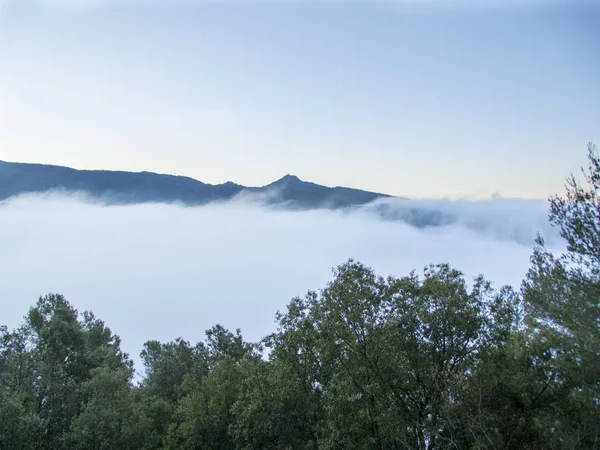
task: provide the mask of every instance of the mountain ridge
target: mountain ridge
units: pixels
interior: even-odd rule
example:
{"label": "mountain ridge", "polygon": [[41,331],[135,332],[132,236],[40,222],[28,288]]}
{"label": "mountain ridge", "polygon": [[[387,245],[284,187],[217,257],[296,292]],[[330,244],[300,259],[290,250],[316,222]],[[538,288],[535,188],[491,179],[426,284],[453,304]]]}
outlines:
{"label": "mountain ridge", "polygon": [[495,232],[499,239],[511,240],[523,245],[531,245],[536,234],[522,231],[522,227],[510,226],[510,221],[518,219],[502,213],[502,221],[509,223],[506,229],[494,232],[495,224],[489,222],[485,208],[481,212],[475,213],[476,204],[471,208],[449,208],[434,201],[422,201],[338,186],[328,187],[302,180],[296,176],[288,174],[269,184],[259,187],[246,187],[230,181],[220,184],[211,185],[185,176],[153,173],[101,170],[80,170],[62,166],[0,161],[0,205],[5,204],[7,199],[21,195],[50,192],[69,193],[85,193],[87,198],[105,205],[132,205],[146,203],[174,203],[186,206],[198,206],[216,202],[225,202],[238,197],[241,201],[276,209],[293,211],[317,209],[354,213],[358,211],[368,217],[395,223],[402,223],[419,229],[436,228],[459,225],[484,234]]}
{"label": "mountain ridge", "polygon": [[227,200],[244,191],[252,193],[267,193],[276,188],[279,194],[266,203],[284,203],[288,208],[297,209],[327,208],[332,209],[363,205],[379,198],[390,198],[390,195],[341,186],[329,187],[302,180],[295,175],[287,174],[267,185],[258,187],[244,186],[231,181],[220,184],[209,184],[187,176],[157,173],[146,171],[135,172],[114,170],[82,170],[64,166],[33,163],[10,162],[0,160],[0,201],[23,194],[40,193],[58,190],[69,192],[83,192],[108,204],[133,204],[154,202],[163,203],[180,202],[189,206],[201,205],[217,201]]}

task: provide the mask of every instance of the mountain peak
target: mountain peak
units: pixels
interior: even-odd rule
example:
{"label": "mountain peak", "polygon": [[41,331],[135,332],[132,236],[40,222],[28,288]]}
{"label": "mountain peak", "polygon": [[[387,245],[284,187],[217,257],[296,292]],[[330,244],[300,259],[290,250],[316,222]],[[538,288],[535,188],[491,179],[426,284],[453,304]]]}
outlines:
{"label": "mountain peak", "polygon": [[275,185],[286,183],[286,184],[292,182],[301,182],[301,181],[297,176],[289,174],[287,174],[275,182],[271,183]]}

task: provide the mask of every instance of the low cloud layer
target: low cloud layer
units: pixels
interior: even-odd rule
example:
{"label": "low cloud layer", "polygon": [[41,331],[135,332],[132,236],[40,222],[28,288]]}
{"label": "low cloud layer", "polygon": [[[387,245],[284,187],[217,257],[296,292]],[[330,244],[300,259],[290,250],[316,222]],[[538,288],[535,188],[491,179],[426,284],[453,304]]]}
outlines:
{"label": "low cloud layer", "polygon": [[[322,287],[331,279],[331,269],[351,257],[373,267],[379,273],[400,276],[431,263],[448,262],[471,277],[482,273],[498,287],[503,284],[519,285],[527,270],[535,232],[540,231],[555,246],[559,244],[555,231],[549,228],[546,218],[547,202],[498,199],[483,201],[414,201],[390,200],[347,211],[286,211],[266,208],[242,198],[227,203],[190,208],[174,205],[104,206],[90,203],[73,196],[46,195],[21,197],[0,204],[0,266],[3,276],[0,292],[2,308],[0,323],[15,326],[40,295],[52,292],[64,294],[80,311],[90,309],[122,337],[124,348],[136,359],[144,341],[151,339],[166,341],[181,336],[193,342],[201,340],[206,329],[218,323],[232,329],[240,327],[246,339],[255,340],[275,329],[274,313],[285,308],[291,298]],[[436,213],[440,219],[436,226],[419,227],[419,216]]]}

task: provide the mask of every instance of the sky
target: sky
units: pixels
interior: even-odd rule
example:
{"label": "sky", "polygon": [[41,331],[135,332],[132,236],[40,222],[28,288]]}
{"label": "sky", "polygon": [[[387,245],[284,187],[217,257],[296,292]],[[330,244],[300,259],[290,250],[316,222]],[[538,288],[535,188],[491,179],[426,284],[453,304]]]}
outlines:
{"label": "sky", "polygon": [[[270,210],[247,196],[241,196],[229,202],[198,207],[150,204],[131,206],[102,206],[78,195],[68,196],[46,194],[15,197],[0,205],[0,272],[3,276],[0,286],[0,325],[16,327],[39,296],[51,293],[63,294],[79,311],[90,310],[122,338],[123,347],[141,368],[138,356],[144,342],[151,339],[167,342],[181,337],[193,343],[204,340],[204,331],[219,323],[232,331],[240,327],[245,340],[254,342],[276,330],[275,312],[284,310],[291,299],[325,287],[332,278],[332,269],[351,258],[370,266],[380,275],[407,276],[414,268],[419,274],[426,265],[446,262],[463,271],[468,282],[481,273],[498,288],[508,283],[517,289],[528,270],[533,240],[538,231],[545,237],[550,250],[560,252],[564,246],[546,220],[547,202],[540,200],[490,199],[477,201],[411,200],[411,209],[444,211],[458,217],[454,223],[442,227],[419,229],[403,223],[381,220],[369,205],[350,211],[298,211]],[[398,199],[381,200],[392,210],[402,210],[404,202]]]}
{"label": "sky", "polygon": [[215,0],[0,0],[0,160],[49,163],[84,169],[115,169],[188,175],[209,183],[232,181],[249,186],[265,185],[288,173],[329,186],[341,185],[398,195],[422,198],[486,197],[495,194],[510,197],[543,198],[562,190],[564,178],[584,164],[587,142],[600,142],[600,2],[593,0],[551,1],[429,0],[425,1]]}

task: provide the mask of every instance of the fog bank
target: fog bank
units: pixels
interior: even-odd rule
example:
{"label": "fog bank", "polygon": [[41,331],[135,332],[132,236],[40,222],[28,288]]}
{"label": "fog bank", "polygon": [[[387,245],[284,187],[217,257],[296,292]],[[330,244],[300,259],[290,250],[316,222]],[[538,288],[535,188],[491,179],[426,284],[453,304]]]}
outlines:
{"label": "fog bank", "polygon": [[[124,349],[137,361],[143,342],[149,339],[170,340],[180,336],[193,342],[203,339],[205,330],[218,323],[230,329],[241,328],[246,340],[256,340],[275,329],[274,313],[283,309],[291,298],[322,287],[331,279],[331,269],[351,258],[361,261],[382,274],[402,275],[431,263],[448,262],[465,272],[469,278],[482,273],[498,287],[503,284],[519,285],[527,270],[535,233],[539,230],[554,243],[559,242],[546,221],[546,202],[495,199],[484,201],[385,201],[346,211],[288,211],[263,207],[256,203],[239,199],[226,203],[190,208],[174,205],[101,206],[76,196],[45,195],[15,198],[0,205],[0,268],[4,278],[0,285],[1,323],[14,327],[40,295],[52,292],[64,294],[80,311],[90,309],[122,337]],[[433,226],[420,227],[404,219],[435,210],[452,219]]]}

